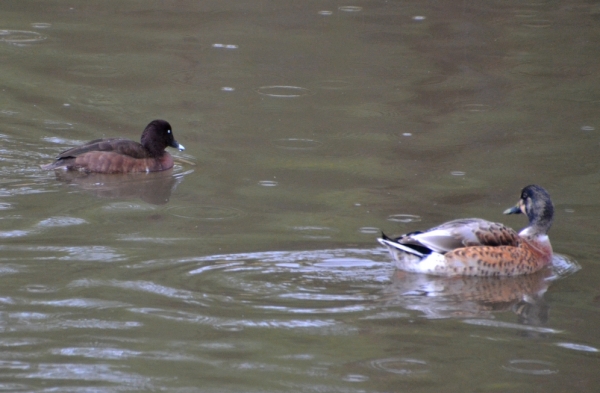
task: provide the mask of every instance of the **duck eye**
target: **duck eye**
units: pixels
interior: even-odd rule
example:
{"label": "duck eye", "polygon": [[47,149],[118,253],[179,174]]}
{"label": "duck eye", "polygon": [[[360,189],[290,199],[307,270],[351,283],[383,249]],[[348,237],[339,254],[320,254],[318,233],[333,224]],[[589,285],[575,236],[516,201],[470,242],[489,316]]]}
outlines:
{"label": "duck eye", "polygon": [[171,130],[169,128],[168,133],[171,133]]}

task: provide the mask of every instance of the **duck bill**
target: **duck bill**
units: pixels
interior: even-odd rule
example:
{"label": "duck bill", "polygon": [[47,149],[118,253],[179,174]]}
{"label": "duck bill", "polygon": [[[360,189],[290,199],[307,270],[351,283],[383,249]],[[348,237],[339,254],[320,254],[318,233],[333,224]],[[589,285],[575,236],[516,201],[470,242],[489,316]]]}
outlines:
{"label": "duck bill", "polygon": [[180,151],[184,151],[185,149],[185,147],[177,142],[175,141],[173,141],[173,145],[172,143],[171,147],[176,148]]}
{"label": "duck bill", "polygon": [[513,214],[521,214],[522,212],[520,208],[519,204],[516,205],[506,210],[502,213],[506,215]]}

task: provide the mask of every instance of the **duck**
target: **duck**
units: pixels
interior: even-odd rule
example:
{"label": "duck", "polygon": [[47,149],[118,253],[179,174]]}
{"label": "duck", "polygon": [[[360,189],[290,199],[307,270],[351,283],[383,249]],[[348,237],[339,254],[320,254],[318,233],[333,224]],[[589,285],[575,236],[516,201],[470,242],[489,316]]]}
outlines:
{"label": "duck", "polygon": [[167,121],[158,119],[150,122],[145,128],[141,136],[141,143],[126,139],[118,138],[97,139],[67,150],[59,154],[55,161],[41,166],[45,170],[62,169],[98,173],[119,173],[152,172],[167,170],[173,167],[174,163],[172,156],[166,151],[166,147],[173,147],[181,151],[185,150],[184,146],[178,143],[174,138],[171,125]]}
{"label": "duck", "polygon": [[477,218],[456,219],[427,230],[411,232],[396,238],[390,238],[383,233],[377,240],[388,249],[398,269],[409,272],[445,276],[514,276],[534,273],[551,264],[553,255],[552,247],[547,233],[552,225],[554,209],[549,193],[541,186],[532,184],[523,188],[517,204],[502,213],[507,214],[523,214],[527,216],[529,223],[525,228],[518,232],[502,224]]}

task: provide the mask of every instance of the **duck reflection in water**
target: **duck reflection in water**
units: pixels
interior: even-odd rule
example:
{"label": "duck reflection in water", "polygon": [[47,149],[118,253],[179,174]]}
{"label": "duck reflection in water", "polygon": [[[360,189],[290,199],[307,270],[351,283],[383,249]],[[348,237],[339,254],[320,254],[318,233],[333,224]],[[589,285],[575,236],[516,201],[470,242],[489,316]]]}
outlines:
{"label": "duck reflection in water", "polygon": [[76,171],[55,171],[57,180],[61,181],[69,185],[75,186],[97,197],[112,199],[132,199],[139,198],[150,204],[157,205],[162,205],[168,203],[172,193],[183,179],[184,173],[173,175],[173,169],[164,171],[148,173],[107,174],[95,173],[88,173]]}
{"label": "duck reflection in water", "polygon": [[562,255],[555,254],[550,268],[541,270],[533,274],[509,277],[473,277],[463,276],[445,277],[408,273],[396,269],[392,278],[392,284],[384,290],[383,301],[390,306],[400,306],[406,309],[422,312],[426,318],[491,318],[495,312],[512,311],[517,315],[519,324],[531,326],[542,326],[548,321],[548,306],[543,296],[553,281],[571,274],[580,269],[578,263]]}

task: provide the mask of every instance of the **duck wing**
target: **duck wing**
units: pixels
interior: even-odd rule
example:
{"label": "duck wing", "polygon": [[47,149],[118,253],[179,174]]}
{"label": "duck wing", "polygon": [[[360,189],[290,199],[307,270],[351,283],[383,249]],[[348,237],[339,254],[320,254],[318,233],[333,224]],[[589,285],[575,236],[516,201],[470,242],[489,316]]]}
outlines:
{"label": "duck wing", "polygon": [[398,241],[403,244],[423,246],[428,248],[435,252],[444,253],[459,248],[470,246],[516,246],[520,243],[518,233],[502,224],[475,218],[469,219],[460,219],[447,222],[424,232],[416,232],[405,235]]}
{"label": "duck wing", "polygon": [[97,139],[76,147],[66,150],[58,155],[57,159],[64,159],[76,157],[89,152],[98,151],[113,152],[133,157],[134,158],[149,158],[150,156],[149,152],[139,143],[134,141],[118,138],[110,138],[108,139]]}

